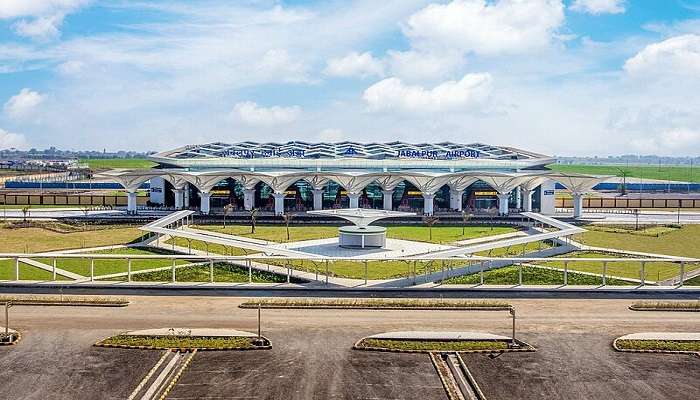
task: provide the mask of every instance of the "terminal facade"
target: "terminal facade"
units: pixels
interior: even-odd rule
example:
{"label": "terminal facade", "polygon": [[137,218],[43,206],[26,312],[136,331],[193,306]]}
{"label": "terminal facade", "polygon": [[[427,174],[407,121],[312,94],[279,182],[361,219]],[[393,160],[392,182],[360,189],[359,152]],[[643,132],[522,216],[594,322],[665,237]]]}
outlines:
{"label": "terminal facade", "polygon": [[449,142],[414,144],[400,142],[380,143],[341,142],[337,143],[314,143],[292,141],[285,143],[216,143],[186,146],[152,155],[150,159],[158,163],[158,167],[147,170],[114,170],[105,174],[126,188],[134,200],[128,210],[135,211],[135,191],[143,182],[150,181],[150,201],[154,204],[179,208],[198,208],[204,213],[223,210],[250,210],[254,208],[279,214],[284,212],[344,208],[365,208],[417,212],[428,215],[438,212],[487,211],[508,214],[511,210],[538,211],[547,214],[554,213],[555,184],[559,183],[571,191],[575,199],[601,180],[595,177],[551,172],[545,166],[556,161],[552,157],[515,148],[488,145],[479,143],[463,144]]}

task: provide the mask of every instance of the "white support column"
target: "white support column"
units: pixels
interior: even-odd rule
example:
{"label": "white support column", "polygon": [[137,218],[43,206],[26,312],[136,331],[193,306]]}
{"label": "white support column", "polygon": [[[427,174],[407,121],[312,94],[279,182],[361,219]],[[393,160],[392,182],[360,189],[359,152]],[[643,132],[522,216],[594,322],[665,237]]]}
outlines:
{"label": "white support column", "polygon": [[516,209],[521,209],[522,207],[522,195],[521,197],[522,190],[519,186],[515,188],[516,205]]}
{"label": "white support column", "polygon": [[275,215],[282,215],[284,212],[284,203],[285,193],[273,193],[274,201],[274,205]]}
{"label": "white support column", "polygon": [[175,208],[179,210],[183,208],[184,200],[184,189],[173,189],[174,197],[174,204]]}
{"label": "white support column", "polygon": [[550,179],[545,179],[541,185],[540,192],[540,213],[546,215],[555,215],[555,204],[556,182]]}
{"label": "white support column", "polygon": [[449,203],[450,209],[454,210],[458,210],[461,211],[461,202],[462,192],[454,189],[450,188],[449,197],[450,201]]}
{"label": "white support column", "polygon": [[393,210],[393,195],[394,191],[393,189],[391,190],[382,190],[383,196],[383,209],[389,211]]}
{"label": "white support column", "polygon": [[509,206],[508,204],[510,196],[510,193],[505,193],[503,194],[499,193],[498,195],[499,209],[499,214],[502,215],[508,215],[509,210]]}
{"label": "white support column", "polygon": [[427,215],[433,215],[434,207],[434,200],[435,194],[433,193],[422,193],[422,196],[424,200],[424,214]]}
{"label": "white support column", "polygon": [[210,212],[210,200],[211,194],[208,192],[201,192],[201,198],[200,211],[204,214],[209,214]]}
{"label": "white support column", "polygon": [[255,193],[255,189],[244,189],[244,209],[249,211],[253,209],[254,207]]}
{"label": "white support column", "polygon": [[531,190],[524,190],[523,193],[523,205],[524,211],[529,212],[533,211],[532,210],[532,199],[533,191]]}
{"label": "white support column", "polygon": [[349,199],[349,208],[359,208],[359,198],[361,194],[359,193],[347,193],[347,195]]}
{"label": "white support column", "polygon": [[583,208],[583,194],[581,193],[572,193],[573,201],[573,207],[574,209],[573,214],[574,218],[580,218],[582,214]]}
{"label": "white support column", "polygon": [[190,205],[190,190],[189,185],[190,184],[186,183],[183,189],[183,208],[189,209]]}
{"label": "white support column", "polygon": [[313,189],[312,193],[313,197],[313,209],[316,210],[322,210],[323,208],[323,189]]}
{"label": "white support column", "polygon": [[137,201],[136,196],[137,194],[135,190],[133,191],[128,191],[127,194],[127,210],[128,214],[136,214]]}

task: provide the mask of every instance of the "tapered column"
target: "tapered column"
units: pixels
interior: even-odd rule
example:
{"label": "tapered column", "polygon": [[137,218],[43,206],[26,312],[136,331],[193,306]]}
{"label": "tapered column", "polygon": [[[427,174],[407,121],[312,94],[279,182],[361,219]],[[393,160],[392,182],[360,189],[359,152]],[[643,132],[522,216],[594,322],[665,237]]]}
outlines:
{"label": "tapered column", "polygon": [[183,208],[184,198],[184,190],[182,189],[173,189],[174,199],[174,204],[176,209],[181,209]]}
{"label": "tapered column", "polygon": [[389,211],[393,210],[393,196],[394,190],[382,190],[383,196],[383,209]]}
{"label": "tapered column", "polygon": [[359,193],[347,193],[347,195],[349,199],[349,208],[359,208],[359,198],[361,194]]}
{"label": "tapered column", "polygon": [[315,189],[312,191],[313,199],[313,209],[316,210],[322,210],[323,208],[323,189]]}
{"label": "tapered column", "polygon": [[510,193],[506,193],[504,194],[498,194],[499,208],[499,214],[502,215],[508,215],[509,211],[509,204],[508,204],[510,196]]}
{"label": "tapered column", "polygon": [[424,214],[427,215],[433,215],[434,209],[434,200],[435,194],[431,193],[422,193],[422,196],[424,200]]}
{"label": "tapered column", "polygon": [[284,203],[285,193],[275,193],[273,194],[274,198],[274,205],[275,215],[280,215],[284,214]]}
{"label": "tapered column", "polygon": [[127,194],[127,210],[128,214],[136,214],[137,206],[137,195],[136,191],[128,191]]}
{"label": "tapered column", "polygon": [[516,187],[515,189],[516,205],[516,209],[518,209],[518,210],[522,208],[522,202],[521,193],[522,191],[520,187]]}
{"label": "tapered column", "polygon": [[255,189],[244,189],[244,209],[249,211],[253,209],[254,207],[255,193]]}
{"label": "tapered column", "polygon": [[573,213],[574,218],[580,218],[582,214],[583,208],[583,194],[579,193],[573,193],[572,195],[573,199],[574,215]]}
{"label": "tapered column", "polygon": [[450,208],[453,210],[461,211],[462,209],[462,191],[457,190],[453,189],[450,189]]}
{"label": "tapered column", "polygon": [[532,210],[532,199],[533,191],[531,190],[524,190],[523,193],[523,207],[526,212],[531,212]]}
{"label": "tapered column", "polygon": [[209,214],[210,212],[210,200],[211,194],[208,192],[201,192],[200,195],[201,199],[200,210],[203,214]]}

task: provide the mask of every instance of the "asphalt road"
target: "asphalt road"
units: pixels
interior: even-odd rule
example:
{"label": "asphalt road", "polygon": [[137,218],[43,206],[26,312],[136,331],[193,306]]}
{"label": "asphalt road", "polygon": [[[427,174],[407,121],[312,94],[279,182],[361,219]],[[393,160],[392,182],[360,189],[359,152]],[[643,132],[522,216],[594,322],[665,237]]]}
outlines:
{"label": "asphalt road", "polygon": [[[311,310],[263,310],[263,333],[274,342],[271,351],[198,353],[172,393],[172,398],[285,399],[438,399],[446,398],[427,356],[363,352],[350,350],[355,341],[369,334],[397,330],[476,330],[506,335],[510,333],[510,321],[506,312]],[[698,331],[700,315],[691,313],[634,312],[627,309],[631,300],[603,299],[510,299],[518,311],[518,337],[539,347],[536,353],[503,355],[494,359],[471,355],[465,358],[472,372],[491,399],[547,398],[576,399],[693,399],[700,390],[700,358],[687,356],[645,355],[615,353],[610,347],[612,338],[628,333],[650,331]],[[132,298],[133,304],[126,308],[16,307],[11,310],[11,326],[21,331],[24,337],[17,346],[0,347],[0,398],[93,399],[125,398],[161,354],[151,351],[103,349],[91,347],[95,340],[127,330],[161,327],[225,327],[256,331],[256,311],[236,308],[243,299],[232,297],[193,297],[145,296]]]}

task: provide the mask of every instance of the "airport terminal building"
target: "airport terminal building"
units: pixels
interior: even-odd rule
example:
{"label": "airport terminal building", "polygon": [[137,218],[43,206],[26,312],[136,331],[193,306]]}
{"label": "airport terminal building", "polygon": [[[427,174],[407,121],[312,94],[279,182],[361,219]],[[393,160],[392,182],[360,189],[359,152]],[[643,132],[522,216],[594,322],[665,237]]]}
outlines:
{"label": "airport terminal building", "polygon": [[285,212],[341,208],[368,208],[416,212],[428,215],[438,212],[459,212],[465,209],[481,212],[491,210],[506,214],[513,210],[534,210],[549,214],[554,212],[555,184],[559,183],[571,191],[576,200],[601,180],[596,177],[552,172],[545,167],[556,161],[552,157],[511,147],[494,146],[480,143],[464,144],[448,142],[413,144],[401,142],[379,143],[340,142],[336,143],[314,143],[293,141],[285,143],[263,143],[249,142],[190,145],[152,155],[150,159],[159,164],[156,168],[145,170],[115,170],[107,172],[106,176],[120,183],[129,193],[129,211],[136,212],[135,192],[142,183],[150,181],[150,201],[154,204],[179,208],[196,208],[207,214],[226,210],[249,210],[255,208],[280,214]]}

